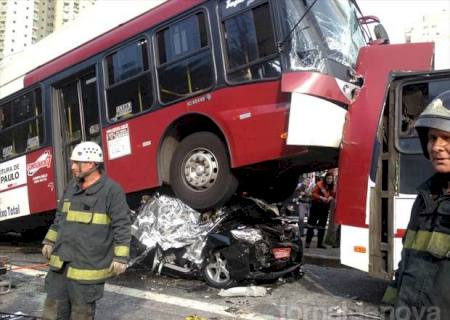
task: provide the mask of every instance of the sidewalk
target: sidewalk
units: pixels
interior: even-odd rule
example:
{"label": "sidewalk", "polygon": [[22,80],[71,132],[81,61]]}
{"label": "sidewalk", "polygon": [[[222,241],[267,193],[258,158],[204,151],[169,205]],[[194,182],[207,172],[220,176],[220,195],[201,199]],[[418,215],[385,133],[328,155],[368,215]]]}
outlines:
{"label": "sidewalk", "polygon": [[[310,248],[304,248],[304,263],[309,264],[314,264],[323,266],[334,267],[344,267],[340,263],[340,248],[332,248],[331,246],[327,246],[327,249],[323,249],[317,248],[317,239],[318,238],[314,237],[311,244]],[[302,236],[303,244],[305,240]]]}

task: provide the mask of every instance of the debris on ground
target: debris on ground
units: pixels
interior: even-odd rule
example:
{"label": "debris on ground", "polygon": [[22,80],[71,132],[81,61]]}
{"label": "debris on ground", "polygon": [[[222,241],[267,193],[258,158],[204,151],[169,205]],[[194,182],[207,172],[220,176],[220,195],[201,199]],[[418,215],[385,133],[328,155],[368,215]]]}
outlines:
{"label": "debris on ground", "polygon": [[183,320],[208,320],[207,318],[195,315],[191,315],[184,318],[186,319]]}
{"label": "debris on ground", "polygon": [[260,286],[247,286],[245,287],[235,287],[228,289],[221,289],[218,294],[219,296],[226,297],[236,297],[240,296],[257,297],[262,297],[266,295],[268,290],[264,287]]}
{"label": "debris on ground", "polygon": [[0,295],[3,294],[9,293],[11,289],[12,285],[11,284],[11,280],[8,274],[7,273],[9,269],[9,260],[8,258],[4,256],[0,256]]}
{"label": "debris on ground", "polygon": [[37,320],[38,318],[33,316],[27,315],[19,311],[20,312],[12,313],[8,313],[0,312],[0,320]]}

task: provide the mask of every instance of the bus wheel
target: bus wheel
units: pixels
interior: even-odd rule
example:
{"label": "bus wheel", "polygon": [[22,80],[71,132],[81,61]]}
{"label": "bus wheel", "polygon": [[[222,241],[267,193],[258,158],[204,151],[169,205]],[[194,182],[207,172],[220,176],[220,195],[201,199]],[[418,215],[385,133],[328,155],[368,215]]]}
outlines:
{"label": "bus wheel", "polygon": [[180,142],[173,156],[170,169],[170,183],[175,195],[189,206],[196,209],[206,209],[224,204],[233,194],[236,191],[238,183],[230,168],[229,161],[225,145],[215,134],[208,132],[198,132],[188,136]]}

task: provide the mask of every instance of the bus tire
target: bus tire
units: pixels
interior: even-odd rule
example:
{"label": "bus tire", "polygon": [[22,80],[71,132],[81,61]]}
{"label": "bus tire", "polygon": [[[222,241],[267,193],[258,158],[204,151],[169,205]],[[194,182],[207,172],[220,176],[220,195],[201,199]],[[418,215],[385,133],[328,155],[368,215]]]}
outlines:
{"label": "bus tire", "polygon": [[206,209],[223,205],[233,195],[236,190],[238,185],[238,181],[231,171],[227,150],[223,142],[214,134],[210,132],[197,132],[188,136],[181,141],[174,153],[170,168],[170,184],[176,196],[189,206],[195,209]]}

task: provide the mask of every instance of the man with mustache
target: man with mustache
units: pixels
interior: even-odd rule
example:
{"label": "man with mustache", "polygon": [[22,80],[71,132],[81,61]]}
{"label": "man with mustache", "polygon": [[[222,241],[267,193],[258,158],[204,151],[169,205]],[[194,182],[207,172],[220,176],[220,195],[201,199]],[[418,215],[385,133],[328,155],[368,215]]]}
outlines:
{"label": "man with mustache", "polygon": [[402,257],[393,283],[388,288],[383,299],[384,301],[393,305],[386,317],[390,319],[447,319],[450,314],[450,153],[450,91],[446,91],[434,99],[419,116],[415,124],[420,140],[424,155],[430,160],[436,173],[418,188],[418,195],[414,203],[409,224],[404,239]]}

